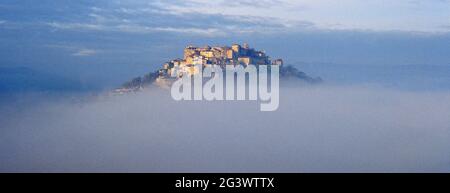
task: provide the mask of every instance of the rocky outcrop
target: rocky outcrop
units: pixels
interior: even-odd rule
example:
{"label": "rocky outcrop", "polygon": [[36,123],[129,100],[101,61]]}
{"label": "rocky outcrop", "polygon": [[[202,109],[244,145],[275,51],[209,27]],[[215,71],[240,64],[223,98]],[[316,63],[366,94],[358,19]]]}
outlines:
{"label": "rocky outcrop", "polygon": [[300,80],[307,82],[305,83],[315,84],[323,82],[323,80],[319,77],[314,78],[309,76],[305,73],[292,66],[285,66],[287,67],[282,66],[280,69],[280,78],[283,79],[288,79],[292,78]]}
{"label": "rocky outcrop", "polygon": [[264,51],[260,51],[250,48],[248,44],[241,46],[237,44],[234,44],[230,47],[225,46],[221,47],[212,47],[208,46],[202,47],[197,47],[189,46],[184,49],[184,59],[176,59],[168,62],[162,65],[161,69],[143,76],[135,78],[124,84],[114,92],[120,93],[138,91],[150,86],[153,85],[164,88],[169,88],[171,85],[177,78],[170,77],[176,68],[181,69],[181,71],[193,73],[192,70],[194,66],[200,66],[200,68],[210,65],[216,65],[220,66],[224,69],[226,65],[241,65],[245,66],[250,65],[254,65],[258,66],[263,65],[276,65],[280,66],[280,78],[282,83],[285,80],[300,80],[306,83],[313,84],[322,82],[322,78],[314,78],[309,76],[305,73],[300,71],[293,66],[285,66],[282,59],[276,59],[271,61]]}
{"label": "rocky outcrop", "polygon": [[[141,90],[151,86],[155,86],[163,88],[169,88],[176,79],[165,75],[159,74],[161,72],[157,71],[144,75],[145,76],[135,78],[123,84],[120,88],[116,89],[116,92],[120,93],[140,91]],[[319,77],[314,78],[301,71],[294,67],[289,65],[290,66],[280,66],[280,80],[282,83],[287,81],[298,80],[310,84],[318,84],[324,81]]]}

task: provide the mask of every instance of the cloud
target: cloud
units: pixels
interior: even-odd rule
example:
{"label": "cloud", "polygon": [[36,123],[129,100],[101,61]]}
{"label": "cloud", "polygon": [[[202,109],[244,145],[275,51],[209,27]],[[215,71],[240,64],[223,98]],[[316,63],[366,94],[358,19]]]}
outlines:
{"label": "cloud", "polygon": [[220,29],[212,28],[199,28],[169,27],[150,27],[139,25],[120,25],[116,27],[112,30],[121,32],[138,33],[146,33],[165,32],[169,32],[187,34],[198,35],[215,37],[216,36],[220,36],[225,34],[223,33],[222,33]]}
{"label": "cloud", "polygon": [[[377,0],[368,2],[359,0],[344,0],[338,3],[332,0],[311,1],[307,0],[292,1],[286,0],[265,0],[261,1],[249,0],[224,1],[190,0],[185,1],[175,0],[164,1],[160,0],[151,1],[139,0],[134,1],[126,0],[114,0],[106,2],[99,1],[82,4],[75,2],[70,3],[77,9],[72,9],[61,16],[60,10],[65,10],[62,5],[46,2],[43,7],[49,10],[49,18],[40,22],[54,28],[69,30],[83,29],[122,32],[117,26],[136,26],[142,29],[131,31],[137,33],[151,33],[152,29],[164,28],[171,29],[198,29],[190,31],[197,31],[203,29],[226,29],[231,28],[236,29],[237,33],[243,32],[248,33],[260,33],[295,32],[313,29],[320,30],[401,31],[405,32],[446,33],[450,29],[441,27],[449,23],[444,19],[450,17],[449,2],[440,0],[430,1],[421,1],[401,0],[397,1]],[[204,30],[196,35],[211,36]],[[234,31],[221,31],[225,34],[232,35]],[[170,30],[175,34],[184,30]],[[305,27],[305,23],[313,24]]]}
{"label": "cloud", "polygon": [[263,7],[278,6],[287,3],[279,0],[238,0],[236,1],[223,1],[220,3],[224,6],[233,7],[240,7],[245,6],[259,8]]}
{"label": "cloud", "polygon": [[[255,16],[249,15],[200,12],[196,11],[191,7],[200,3],[200,2],[191,1],[175,3],[172,1],[156,1],[148,3],[113,1],[112,5],[107,8],[99,6],[90,7],[84,21],[58,21],[46,22],[46,25],[55,29],[66,30],[89,31],[100,31],[130,33],[146,33],[165,32],[196,35],[210,37],[221,37],[232,34],[265,33],[270,33],[284,31],[292,27],[299,28],[306,28],[303,24],[308,23],[308,28],[314,27],[313,23],[304,21],[294,21],[266,16]],[[227,7],[232,6],[244,5],[248,6],[257,2],[247,1],[233,3],[233,5],[227,5]],[[268,4],[276,4],[276,2],[266,1],[257,3],[261,5]]]}
{"label": "cloud", "polygon": [[209,36],[222,36],[226,35],[219,29],[215,28],[209,28],[205,29],[201,28],[181,28],[163,27],[158,27],[160,28],[156,28],[153,30],[168,32],[186,33],[189,34],[197,34]]}
{"label": "cloud", "polygon": [[[406,92],[373,87],[332,87],[324,86],[308,88],[285,88],[281,90],[280,108],[277,112],[264,113],[258,112],[258,103],[245,101],[197,102],[174,102],[166,91],[153,90],[122,96],[105,96],[81,98],[67,97],[57,99],[44,97],[43,102],[23,107],[18,104],[0,106],[1,117],[0,154],[0,171],[44,172],[232,172],[450,172],[450,160],[448,156],[449,138],[450,92]],[[32,100],[39,100],[39,96],[31,96]]]}
{"label": "cloud", "polygon": [[80,56],[82,57],[87,56],[91,56],[97,54],[98,52],[97,50],[87,49],[83,49],[79,50],[71,55],[76,56]]}
{"label": "cloud", "polygon": [[44,47],[57,49],[61,50],[61,49],[71,53],[72,56],[77,56],[81,57],[88,56],[92,56],[98,54],[100,51],[96,49],[88,49],[83,47],[85,46],[77,45],[58,44],[45,44]]}
{"label": "cloud", "polygon": [[113,32],[134,33],[145,34],[150,33],[163,32],[167,32],[187,34],[206,36],[216,37],[217,36],[224,36],[225,34],[221,29],[213,28],[205,28],[183,27],[153,27],[144,25],[130,24],[126,23],[124,24],[112,25],[108,25],[85,23],[58,23],[54,22],[47,25],[57,29],[66,30],[89,31],[102,31]]}
{"label": "cloud", "polygon": [[47,23],[48,26],[58,29],[68,29],[72,30],[76,29],[81,30],[104,30],[105,28],[105,26],[100,25],[96,24],[84,23],[72,23],[54,22],[50,22],[52,23]]}
{"label": "cloud", "polygon": [[[389,1],[379,0],[367,3],[363,1],[351,0],[345,0],[338,5],[333,1],[328,0],[320,1],[288,1],[284,0],[264,1],[244,0],[231,2],[227,1],[214,1],[196,0],[180,1],[176,0],[168,1],[158,1],[113,1],[107,5],[99,4],[88,8],[83,21],[58,21],[48,22],[48,25],[54,28],[68,30],[91,30],[130,33],[145,33],[164,32],[190,34],[210,37],[220,30],[219,36],[246,33],[265,33],[296,32],[308,30],[341,30],[425,32],[429,33],[442,32],[449,32],[447,28],[439,27],[447,23],[443,19],[450,11],[439,5],[446,2],[439,1],[433,2],[421,2],[419,6],[408,1]],[[391,6],[383,6],[387,4]]]}
{"label": "cloud", "polygon": [[450,24],[446,25],[442,25],[438,27],[440,27],[446,29],[450,29]]}
{"label": "cloud", "polygon": [[5,24],[7,22],[4,20],[0,20],[0,25]]}
{"label": "cloud", "polygon": [[[377,0],[369,2],[357,0],[345,0],[338,3],[332,0],[312,1],[307,0],[293,1],[284,0],[270,1],[260,1],[246,0],[230,2],[224,1],[190,0],[181,5],[168,1],[156,1],[154,5],[170,13],[180,15],[193,13],[198,14],[218,14],[226,16],[235,16],[258,17],[274,18],[274,21],[284,21],[290,23],[295,23],[301,21],[307,21],[311,23],[315,23],[319,29],[328,30],[362,30],[385,31],[398,31],[439,32],[448,32],[448,30],[436,27],[437,23],[442,24],[448,22],[443,18],[448,18],[450,13],[450,9],[448,5],[449,1],[420,1],[420,4],[414,3],[408,0],[396,1]],[[302,30],[301,26],[296,30]]]}

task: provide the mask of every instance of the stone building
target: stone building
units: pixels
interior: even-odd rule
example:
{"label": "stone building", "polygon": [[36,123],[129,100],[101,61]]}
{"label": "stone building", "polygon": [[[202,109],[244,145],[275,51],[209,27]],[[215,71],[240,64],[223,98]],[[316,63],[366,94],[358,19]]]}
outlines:
{"label": "stone building", "polygon": [[192,72],[192,67],[199,65],[203,66],[208,65],[219,65],[223,67],[226,65],[269,65],[271,64],[282,65],[283,61],[279,59],[271,61],[264,51],[259,51],[252,48],[247,44],[245,44],[242,46],[238,44],[234,44],[230,47],[226,46],[220,47],[215,47],[207,46],[201,47],[187,46],[184,50],[184,55],[183,59],[176,59],[171,61],[167,63],[163,66],[162,73],[169,74],[171,73],[171,69],[174,67],[186,68],[185,71]]}

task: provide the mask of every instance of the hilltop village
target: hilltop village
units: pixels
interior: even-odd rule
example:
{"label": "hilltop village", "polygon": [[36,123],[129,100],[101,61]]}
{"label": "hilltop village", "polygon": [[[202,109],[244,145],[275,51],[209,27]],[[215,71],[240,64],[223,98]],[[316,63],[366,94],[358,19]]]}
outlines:
{"label": "hilltop village", "polygon": [[280,65],[280,78],[292,78],[301,80],[307,83],[318,83],[322,81],[320,78],[312,78],[292,66],[285,66],[283,59],[277,59],[271,60],[269,56],[263,51],[259,51],[252,48],[247,44],[240,45],[238,44],[234,44],[230,46],[207,46],[201,47],[187,46],[184,50],[184,55],[182,59],[180,58],[172,60],[163,64],[161,69],[160,69],[155,72],[149,73],[141,77],[134,78],[117,89],[113,92],[121,94],[140,90],[151,85],[156,85],[160,87],[168,88],[174,80],[172,72],[176,69],[178,73],[197,74],[196,69],[204,69],[202,68],[195,68],[199,66],[205,67],[209,65],[218,65],[224,68],[228,65],[241,65],[245,66],[250,65]]}
{"label": "hilltop village", "polygon": [[234,44],[230,47],[225,46],[223,47],[209,47],[211,46],[199,47],[189,46],[184,49],[184,59],[176,59],[171,61],[164,64],[162,69],[159,70],[160,76],[170,76],[174,67],[178,67],[184,71],[188,72],[190,74],[195,74],[193,66],[200,65],[203,67],[210,65],[218,65],[225,68],[225,65],[267,65],[271,64],[278,65],[283,65],[283,59],[278,59],[271,61],[264,51],[258,51],[252,48],[251,49],[247,43],[242,46],[238,44]]}

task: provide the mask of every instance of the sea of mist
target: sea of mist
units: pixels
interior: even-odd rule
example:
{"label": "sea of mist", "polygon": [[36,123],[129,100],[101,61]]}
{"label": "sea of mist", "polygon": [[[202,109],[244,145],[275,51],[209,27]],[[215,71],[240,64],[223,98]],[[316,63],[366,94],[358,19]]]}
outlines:
{"label": "sea of mist", "polygon": [[290,86],[281,88],[280,107],[276,112],[259,112],[259,102],[251,101],[193,102],[172,100],[169,91],[155,88],[142,92],[118,96],[103,94],[96,96],[48,96],[44,94],[25,95],[10,103],[3,103],[0,107],[0,172],[450,172],[450,91],[403,91],[374,86],[336,86],[322,85],[309,87]]}

